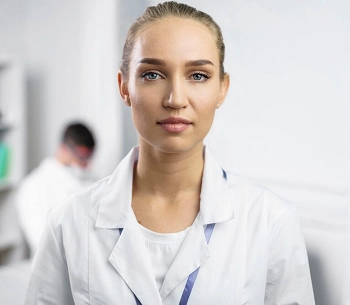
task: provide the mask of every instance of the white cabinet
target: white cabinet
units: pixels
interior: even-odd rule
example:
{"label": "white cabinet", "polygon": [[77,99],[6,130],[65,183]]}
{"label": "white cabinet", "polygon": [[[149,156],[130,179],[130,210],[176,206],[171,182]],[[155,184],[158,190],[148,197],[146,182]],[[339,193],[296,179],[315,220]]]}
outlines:
{"label": "white cabinet", "polygon": [[0,55],[0,155],[0,264],[7,263],[10,258],[15,259],[16,254],[22,246],[22,238],[16,221],[16,216],[14,204],[14,195],[16,187],[23,177],[25,173],[26,161],[26,133],[25,84],[23,66],[17,57]]}

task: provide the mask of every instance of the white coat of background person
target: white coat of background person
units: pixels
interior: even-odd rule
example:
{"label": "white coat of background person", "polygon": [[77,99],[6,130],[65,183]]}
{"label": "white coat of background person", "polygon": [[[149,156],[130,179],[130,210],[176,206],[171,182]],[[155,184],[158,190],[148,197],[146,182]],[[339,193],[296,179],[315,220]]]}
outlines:
{"label": "white coat of background person", "polygon": [[55,156],[46,158],[28,175],[24,178],[19,187],[16,196],[16,205],[20,227],[22,231],[29,248],[31,257],[34,255],[40,240],[48,212],[55,204],[63,200],[69,195],[82,189],[88,186],[94,182],[94,178],[89,170],[89,166],[93,153],[95,145],[94,136],[87,126],[79,122],[72,122],[65,127],[62,135],[62,139],[57,149]]}
{"label": "white coat of background person", "polygon": [[185,305],[240,305],[244,304],[265,305],[314,305],[314,300],[306,250],[299,223],[296,207],[265,188],[223,170],[202,142],[212,126],[215,113],[225,99],[229,85],[229,76],[223,71],[224,45],[220,29],[210,16],[184,4],[165,2],[149,8],[130,28],[124,48],[121,70],[118,74],[118,82],[121,95],[127,105],[131,107],[134,124],[139,134],[139,146],[133,149],[118,166],[112,175],[64,201],[50,211],[41,243],[35,258],[25,304],[60,304]]}

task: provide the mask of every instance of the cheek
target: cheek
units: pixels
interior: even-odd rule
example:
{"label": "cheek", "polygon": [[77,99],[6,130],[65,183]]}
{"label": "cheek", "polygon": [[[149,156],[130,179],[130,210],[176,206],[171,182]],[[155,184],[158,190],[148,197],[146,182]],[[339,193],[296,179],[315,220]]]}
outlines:
{"label": "cheek", "polygon": [[142,108],[146,108],[154,106],[159,100],[160,99],[159,95],[161,91],[161,89],[160,88],[155,86],[136,85],[130,91],[130,95],[131,103],[135,106],[133,107]]}
{"label": "cheek", "polygon": [[132,98],[131,96],[131,105],[132,111],[136,116],[136,114],[142,116],[148,116],[152,113],[153,113],[156,106],[152,99],[147,97],[143,95],[142,97],[138,97]]}
{"label": "cheek", "polygon": [[200,101],[196,105],[196,109],[197,117],[199,118],[203,133],[208,133],[213,123],[216,111],[216,106],[218,102],[218,100],[217,96],[211,96],[209,95],[204,99]]}
{"label": "cheek", "polygon": [[135,127],[139,133],[143,134],[142,133],[146,132],[153,120],[154,121],[155,120],[154,116],[155,110],[155,103],[152,103],[149,99],[144,96],[142,98],[138,96],[133,96],[135,97],[131,97],[131,107],[132,117]]}
{"label": "cheek", "polygon": [[210,110],[209,108],[206,114],[206,125],[209,130],[212,125],[214,120],[215,114],[215,108],[211,107]]}
{"label": "cheek", "polygon": [[213,94],[213,91],[209,91],[204,94],[202,94],[199,96],[197,96],[195,103],[195,107],[196,111],[200,117],[204,118],[207,120],[213,120],[218,102],[218,96],[217,94]]}
{"label": "cheek", "polygon": [[138,129],[138,127],[140,124],[144,124],[146,121],[145,116],[147,116],[147,108],[143,110],[142,103],[133,103],[131,107],[132,114],[132,118],[136,128]]}
{"label": "cheek", "polygon": [[151,118],[156,113],[159,111],[163,104],[162,101],[162,88],[158,86],[140,86],[130,93],[130,98],[132,111],[136,117],[136,115],[142,117],[147,117]]}

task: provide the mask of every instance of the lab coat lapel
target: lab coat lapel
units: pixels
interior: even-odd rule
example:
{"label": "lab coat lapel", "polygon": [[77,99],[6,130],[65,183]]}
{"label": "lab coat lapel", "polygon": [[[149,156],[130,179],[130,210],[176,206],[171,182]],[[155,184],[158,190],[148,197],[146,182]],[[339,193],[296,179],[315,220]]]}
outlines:
{"label": "lab coat lapel", "polygon": [[131,207],[133,170],[134,164],[138,157],[138,149],[136,146],[122,161],[114,172],[107,181],[104,192],[100,199],[98,213],[96,221],[96,227],[103,229],[124,229],[109,257],[110,262],[132,291],[143,305],[162,305],[154,275],[145,245],[133,211]]}
{"label": "lab coat lapel", "polygon": [[120,237],[109,258],[110,263],[111,263],[132,291],[143,305],[161,305],[162,303],[156,283],[153,270],[145,247],[141,232],[137,226],[136,219],[132,212],[129,218],[129,220],[122,232]]}
{"label": "lab coat lapel", "polygon": [[203,227],[200,215],[198,215],[189,231],[180,248],[175,258],[166,275],[162,286],[160,291],[160,295],[162,300],[177,286],[184,280],[187,279],[190,274],[198,268],[210,257],[210,253],[206,241],[204,233],[204,227]]}
{"label": "lab coat lapel", "polygon": [[[204,231],[206,224],[224,222],[234,219],[234,214],[232,201],[228,187],[227,178],[226,174],[219,165],[208,149],[206,147],[205,152],[205,160],[201,191],[200,211],[190,229],[165,277],[160,293],[162,300],[178,285],[194,271],[206,262],[210,257],[209,247],[206,241]],[[215,228],[213,234],[215,239]]]}

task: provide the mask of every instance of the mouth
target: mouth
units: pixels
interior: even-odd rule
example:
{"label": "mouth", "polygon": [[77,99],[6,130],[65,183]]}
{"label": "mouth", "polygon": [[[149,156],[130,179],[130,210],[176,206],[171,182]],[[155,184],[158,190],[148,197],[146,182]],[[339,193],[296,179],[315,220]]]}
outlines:
{"label": "mouth", "polygon": [[165,131],[173,133],[177,133],[181,132],[185,130],[191,125],[192,125],[192,122],[188,120],[181,117],[169,117],[165,119],[157,122]]}

